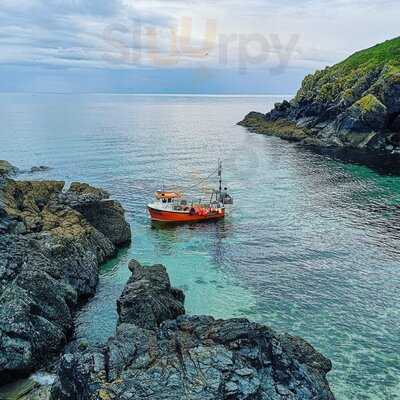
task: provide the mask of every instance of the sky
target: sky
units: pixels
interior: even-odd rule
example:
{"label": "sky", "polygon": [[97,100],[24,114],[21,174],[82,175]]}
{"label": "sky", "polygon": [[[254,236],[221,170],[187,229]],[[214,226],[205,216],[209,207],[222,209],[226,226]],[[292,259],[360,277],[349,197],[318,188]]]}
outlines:
{"label": "sky", "polygon": [[183,93],[216,94],[294,94],[305,75],[342,60],[356,51],[398,36],[398,17],[400,13],[400,2],[396,0],[213,0],[0,0],[0,92],[109,93]]}

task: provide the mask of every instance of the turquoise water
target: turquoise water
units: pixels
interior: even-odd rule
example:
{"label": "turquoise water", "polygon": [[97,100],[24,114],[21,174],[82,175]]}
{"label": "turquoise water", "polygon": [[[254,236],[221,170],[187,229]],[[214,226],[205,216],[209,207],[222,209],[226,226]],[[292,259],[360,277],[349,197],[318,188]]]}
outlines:
{"label": "turquoise water", "polygon": [[[127,262],[133,257],[146,264],[161,263],[166,265],[174,285],[185,290],[187,312],[221,317],[244,316],[305,338],[333,361],[334,368],[328,377],[338,400],[363,399],[391,400],[400,398],[400,227],[400,178],[380,175],[365,167],[340,163],[278,139],[254,134],[234,124],[249,110],[267,111],[280,97],[220,97],[97,95],[78,96],[60,95],[0,95],[0,156],[23,168],[44,164],[52,167],[51,171],[34,175],[26,174],[27,179],[63,179],[68,182],[82,180],[108,189],[124,206],[133,231],[133,244],[102,268],[98,293],[80,312],[77,319],[77,336],[92,341],[103,341],[113,333],[115,325],[115,302],[129,276]],[[218,156],[224,161],[225,177],[235,201],[232,211],[224,221],[210,224],[164,228],[152,228],[144,207],[160,184],[189,187],[215,168]]]}

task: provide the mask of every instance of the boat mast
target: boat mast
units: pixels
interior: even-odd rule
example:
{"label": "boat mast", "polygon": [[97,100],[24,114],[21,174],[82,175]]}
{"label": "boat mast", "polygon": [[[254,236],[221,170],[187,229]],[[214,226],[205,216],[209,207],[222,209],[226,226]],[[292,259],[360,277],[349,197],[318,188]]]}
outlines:
{"label": "boat mast", "polygon": [[221,200],[222,190],[222,163],[220,159],[218,161],[218,169],[219,185],[219,197]]}

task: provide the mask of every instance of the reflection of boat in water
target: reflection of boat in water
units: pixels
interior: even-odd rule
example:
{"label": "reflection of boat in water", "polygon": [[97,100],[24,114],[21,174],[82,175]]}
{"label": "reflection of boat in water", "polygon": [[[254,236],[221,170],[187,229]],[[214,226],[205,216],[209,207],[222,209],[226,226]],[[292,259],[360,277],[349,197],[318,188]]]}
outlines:
{"label": "reflection of boat in water", "polygon": [[219,190],[212,190],[210,198],[207,202],[197,201],[192,201],[185,198],[182,193],[175,191],[168,191],[160,190],[155,193],[155,202],[148,204],[148,208],[150,215],[152,221],[165,222],[198,222],[212,220],[217,220],[225,217],[226,205],[233,204],[233,199],[227,192],[227,188],[222,189],[222,163],[219,161],[217,171],[219,179]]}

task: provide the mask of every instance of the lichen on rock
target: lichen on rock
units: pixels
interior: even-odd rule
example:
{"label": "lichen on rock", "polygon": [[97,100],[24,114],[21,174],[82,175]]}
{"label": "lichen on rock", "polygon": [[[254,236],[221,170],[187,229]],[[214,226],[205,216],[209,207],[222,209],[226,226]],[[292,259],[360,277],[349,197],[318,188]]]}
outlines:
{"label": "lichen on rock", "polygon": [[[66,342],[73,331],[73,314],[80,301],[94,294],[98,278],[98,268],[101,263],[115,254],[117,246],[130,242],[130,228],[124,217],[124,212],[120,204],[107,198],[106,192],[83,184],[84,190],[63,190],[65,182],[53,181],[17,181],[3,178],[0,182],[0,381],[4,383],[25,375],[43,365],[54,357]],[[107,225],[105,229],[100,228]]]}

